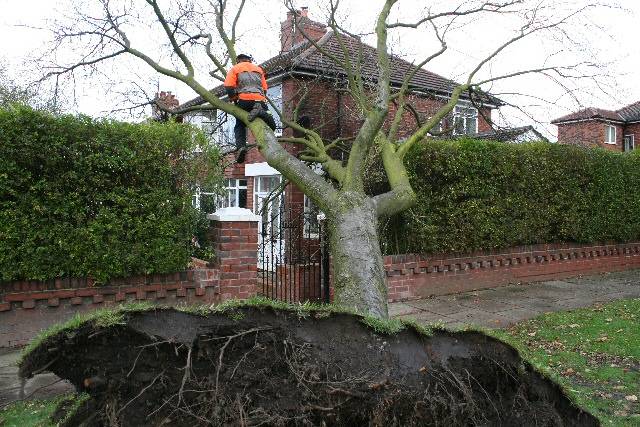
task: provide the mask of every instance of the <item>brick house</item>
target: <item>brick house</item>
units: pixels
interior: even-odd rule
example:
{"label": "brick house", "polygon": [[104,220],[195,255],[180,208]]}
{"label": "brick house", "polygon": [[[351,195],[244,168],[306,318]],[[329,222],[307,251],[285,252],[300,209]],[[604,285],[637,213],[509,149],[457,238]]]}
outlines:
{"label": "brick house", "polygon": [[598,146],[614,151],[626,152],[635,149],[635,136],[640,136],[640,101],[634,103],[615,111],[596,108],[588,108],[563,116],[552,121],[558,128],[558,142],[564,144],[574,144],[592,147]]}
{"label": "brick house", "polygon": [[[354,103],[344,88],[346,80],[344,72],[306,40],[300,30],[324,49],[339,57],[343,57],[343,51],[336,36],[323,25],[310,19],[306,8],[301,8],[295,17],[290,11],[285,21],[281,23],[281,53],[259,65],[265,70],[269,87],[268,96],[284,114],[290,116],[295,105],[300,102],[299,121],[306,126],[314,128],[326,140],[355,135],[361,122]],[[249,151],[244,164],[233,164],[229,155],[230,165],[225,171],[227,194],[222,206],[246,207],[257,212],[261,201],[281,180],[279,172],[269,166],[256,149]],[[421,68],[416,74],[412,82],[410,101],[414,111],[404,115],[401,137],[408,135],[417,128],[418,124],[433,115],[448,99],[456,83],[446,78]],[[452,130],[453,135],[474,135],[491,131],[491,112],[502,104],[499,99],[487,94],[475,95],[472,101],[467,93],[462,98],[451,116],[441,126]],[[185,115],[182,120],[199,126],[211,133],[211,138],[222,147],[233,147],[233,131],[234,119],[221,112],[198,112]],[[361,58],[362,75],[365,80],[373,81],[377,72],[375,58],[375,49],[355,38],[342,36],[353,58]],[[392,57],[392,83],[399,86],[412,65],[401,58]],[[285,191],[284,202],[298,204],[310,210],[310,203],[299,190],[292,188]],[[179,108],[193,107],[204,102],[201,96],[182,104]],[[276,129],[276,135],[291,136],[291,129]],[[211,90],[224,99],[224,89],[220,86]],[[202,203],[206,194],[201,194],[197,197]],[[291,152],[296,152],[299,148],[290,145]],[[392,105],[390,117],[395,109]]]}

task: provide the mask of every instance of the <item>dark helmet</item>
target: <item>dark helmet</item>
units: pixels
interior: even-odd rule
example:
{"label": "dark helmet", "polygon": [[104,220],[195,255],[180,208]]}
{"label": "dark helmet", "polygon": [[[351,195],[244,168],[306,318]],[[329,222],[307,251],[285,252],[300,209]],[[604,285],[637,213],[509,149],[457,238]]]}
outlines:
{"label": "dark helmet", "polygon": [[253,62],[253,57],[250,55],[241,53],[237,55],[237,60],[239,61],[243,60],[247,60]]}

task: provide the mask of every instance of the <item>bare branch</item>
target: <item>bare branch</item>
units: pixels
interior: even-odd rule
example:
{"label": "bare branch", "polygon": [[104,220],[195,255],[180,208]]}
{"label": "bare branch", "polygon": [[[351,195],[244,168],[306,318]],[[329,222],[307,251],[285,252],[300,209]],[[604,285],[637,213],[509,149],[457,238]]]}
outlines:
{"label": "bare branch", "polygon": [[524,0],[514,0],[500,3],[498,2],[486,2],[479,6],[471,9],[461,10],[464,4],[460,4],[452,11],[441,12],[434,14],[430,14],[414,23],[405,23],[399,22],[387,25],[388,28],[396,28],[400,27],[411,28],[417,28],[423,24],[434,21],[440,18],[449,17],[458,17],[471,15],[482,12],[500,12],[504,13],[504,9],[517,4],[522,4]]}

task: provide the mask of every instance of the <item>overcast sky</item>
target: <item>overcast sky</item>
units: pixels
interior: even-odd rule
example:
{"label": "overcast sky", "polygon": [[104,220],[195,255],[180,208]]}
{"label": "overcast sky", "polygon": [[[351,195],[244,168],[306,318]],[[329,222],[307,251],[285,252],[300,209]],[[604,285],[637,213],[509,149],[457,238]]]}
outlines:
{"label": "overcast sky", "polygon": [[[493,75],[542,64],[551,53],[560,52],[550,60],[577,60],[586,56],[603,66],[598,72],[607,76],[572,83],[573,96],[568,96],[565,90],[545,79],[529,76],[494,84],[489,89],[522,106],[533,119],[529,119],[514,109],[503,107],[501,121],[510,125],[533,124],[550,138],[555,139],[555,127],[548,124],[550,120],[583,106],[617,109],[640,99],[640,0],[617,0],[618,8],[599,8],[581,16],[572,29],[580,46],[567,46],[562,52],[550,41],[538,39],[510,48],[485,71],[485,75]],[[12,78],[24,83],[34,80],[37,76],[32,64],[24,61],[41,51],[50,39],[50,32],[36,29],[50,27],[52,20],[64,14],[70,15],[70,1],[32,0],[0,0],[0,61],[7,65]],[[491,49],[497,46],[508,36],[511,29],[507,20],[497,17],[486,21],[468,22],[450,34],[448,53],[425,68],[450,78],[459,79]],[[148,87],[158,81],[158,77],[146,69],[144,64],[128,59],[104,69],[105,75],[76,79],[75,104],[70,106],[73,111],[99,116],[122,105],[121,86],[112,86],[108,77],[118,76],[123,80],[135,80]],[[260,62],[279,52],[279,22],[283,20],[286,12],[281,0],[255,1],[241,21],[242,33],[239,50],[251,53]],[[343,0],[345,25],[359,33],[370,32],[382,0]],[[413,61],[432,51],[437,44],[423,32],[417,36],[403,35],[393,36],[392,47],[394,53]],[[158,83],[163,90],[172,90],[183,102],[195,96],[191,90],[167,78],[161,78]],[[430,3],[411,0],[401,0],[394,17],[414,18],[415,6]],[[136,44],[152,51],[160,38],[145,31],[136,34]],[[323,21],[324,13],[319,1],[297,1],[297,6],[308,6],[311,18]],[[582,0],[549,2],[557,6],[557,14],[569,8],[588,4]],[[206,85],[214,86],[219,83],[206,75],[204,67],[201,74]],[[507,95],[514,92],[525,93],[527,97]],[[455,2],[431,2],[438,6]]]}

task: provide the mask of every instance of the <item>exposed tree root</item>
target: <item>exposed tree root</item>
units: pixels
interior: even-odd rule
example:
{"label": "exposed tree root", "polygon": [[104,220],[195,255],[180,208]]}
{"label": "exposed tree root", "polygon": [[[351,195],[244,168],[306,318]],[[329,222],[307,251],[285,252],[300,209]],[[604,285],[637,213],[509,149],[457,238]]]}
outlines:
{"label": "exposed tree root", "polygon": [[[340,314],[301,318],[295,313],[244,307],[233,315],[217,314],[203,317],[167,310],[131,313],[126,324],[102,328],[87,324],[72,334],[59,334],[48,339],[24,361],[20,371],[26,376],[42,365],[91,394],[91,398],[70,417],[65,425],[111,426],[169,425],[173,426],[350,425],[395,426],[427,425],[432,426],[520,425],[527,426],[598,426],[596,419],[575,407],[556,385],[535,371],[509,346],[476,332],[454,333],[442,331],[428,338],[410,328],[392,336],[375,333],[356,316]],[[46,349],[52,347],[59,349],[53,354]]]}

